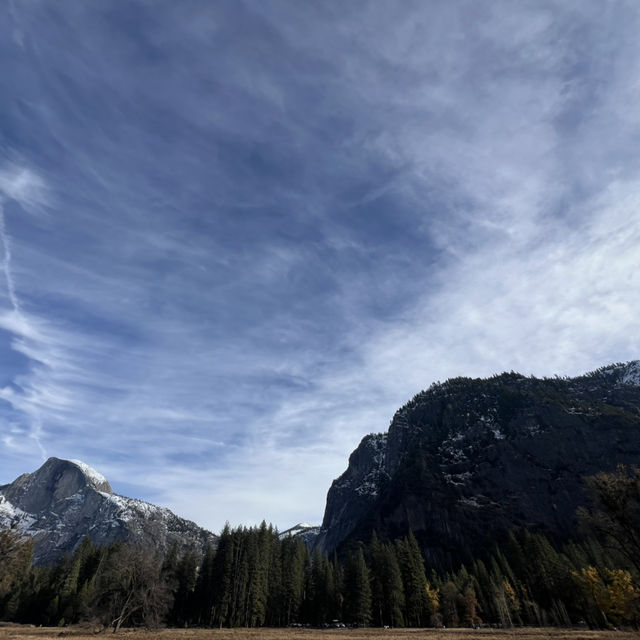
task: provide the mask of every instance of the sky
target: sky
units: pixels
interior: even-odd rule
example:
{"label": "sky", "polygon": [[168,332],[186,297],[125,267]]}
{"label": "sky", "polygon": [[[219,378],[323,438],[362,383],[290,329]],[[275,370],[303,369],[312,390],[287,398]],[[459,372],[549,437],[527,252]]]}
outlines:
{"label": "sky", "polygon": [[187,0],[3,1],[0,5],[0,484],[39,467],[49,456],[84,460],[107,477],[116,492],[160,504],[212,530],[267,520],[282,530],[302,521],[320,524],[329,485],[346,467],[349,455],[366,433],[386,431],[395,411],[422,389],[453,376],[482,376],[513,370],[529,375],[572,375],[640,357],[640,11],[638,2],[454,1]]}

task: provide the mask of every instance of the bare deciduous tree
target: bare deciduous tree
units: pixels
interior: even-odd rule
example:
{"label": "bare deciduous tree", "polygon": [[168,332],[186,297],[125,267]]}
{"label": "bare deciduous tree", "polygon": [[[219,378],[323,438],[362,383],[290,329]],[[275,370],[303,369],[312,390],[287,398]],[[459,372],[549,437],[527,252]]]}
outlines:
{"label": "bare deciduous tree", "polygon": [[133,546],[121,545],[112,550],[104,560],[103,565],[98,575],[95,607],[106,626],[113,628],[115,634],[123,624],[140,623],[152,628],[160,625],[168,611],[171,601],[171,594],[164,581],[160,579],[161,560],[143,549]]}

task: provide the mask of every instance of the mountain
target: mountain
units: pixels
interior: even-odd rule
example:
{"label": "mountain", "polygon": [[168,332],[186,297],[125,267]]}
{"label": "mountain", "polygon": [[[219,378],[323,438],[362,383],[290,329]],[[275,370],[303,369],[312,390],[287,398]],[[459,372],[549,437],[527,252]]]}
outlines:
{"label": "mountain", "polygon": [[347,470],[331,485],[317,544],[327,552],[346,547],[353,540],[369,540],[373,529],[384,538],[392,539],[413,531],[426,558],[437,568],[453,567],[479,553],[513,529],[529,528],[559,540],[576,534],[575,510],[587,501],[583,478],[600,471],[614,469],[618,463],[640,464],[640,361],[608,366],[576,378],[539,379],[509,372],[486,379],[458,378],[432,385],[427,391],[421,392],[395,414],[387,433],[366,435],[350,457]]}
{"label": "mountain", "polygon": [[301,539],[309,548],[313,548],[318,535],[320,531],[320,526],[304,523],[300,523],[280,533],[280,539],[283,539],[289,536]]}
{"label": "mountain", "polygon": [[208,545],[215,545],[218,537],[191,522],[178,517],[169,510],[138,500],[115,495],[107,479],[84,463],[74,460],[64,460],[51,457],[36,472],[21,475],[11,484],[0,486],[0,528],[16,527],[19,531],[34,538],[34,563],[41,565],[55,561],[68,552],[72,552],[87,534],[96,544],[101,545],[123,540],[140,543],[147,547],[163,551],[175,543],[180,551],[193,551],[200,556]]}

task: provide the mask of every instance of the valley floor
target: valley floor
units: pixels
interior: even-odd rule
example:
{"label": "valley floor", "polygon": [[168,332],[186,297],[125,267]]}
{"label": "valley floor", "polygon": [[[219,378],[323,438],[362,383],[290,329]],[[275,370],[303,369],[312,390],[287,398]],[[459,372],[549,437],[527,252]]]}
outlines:
{"label": "valley floor", "polygon": [[[364,629],[325,630],[309,629],[262,629],[225,629],[221,630],[203,629],[162,629],[153,631],[124,629],[116,636],[130,640],[329,640],[337,639],[354,640],[463,640],[471,639],[484,640],[610,640],[637,640],[639,636],[637,632],[627,631],[594,631],[578,629],[528,628],[504,630],[488,629],[448,629],[444,630],[426,629],[394,629],[388,630],[376,628]],[[0,640],[56,640],[60,638],[71,638],[75,640],[94,640],[98,637],[112,637],[111,632],[96,634],[90,627],[52,628],[40,628],[16,625],[1,625],[0,630]]]}

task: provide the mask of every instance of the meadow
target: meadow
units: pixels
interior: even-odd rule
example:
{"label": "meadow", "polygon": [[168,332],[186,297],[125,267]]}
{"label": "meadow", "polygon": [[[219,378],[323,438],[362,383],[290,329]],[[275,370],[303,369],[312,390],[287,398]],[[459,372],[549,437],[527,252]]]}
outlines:
{"label": "meadow", "polygon": [[[435,640],[465,640],[469,639],[486,640],[610,640],[638,640],[639,633],[630,631],[594,631],[582,629],[536,628],[504,629],[383,629],[378,628],[329,630],[307,629],[287,629],[260,628],[256,629],[162,629],[155,630],[123,629],[116,636],[130,640],[332,640]],[[96,634],[96,629],[88,626],[79,626],[66,628],[50,627],[35,627],[20,625],[0,626],[0,640],[52,640],[60,638],[72,638],[76,640],[94,640],[98,637],[114,635],[109,631]]]}

